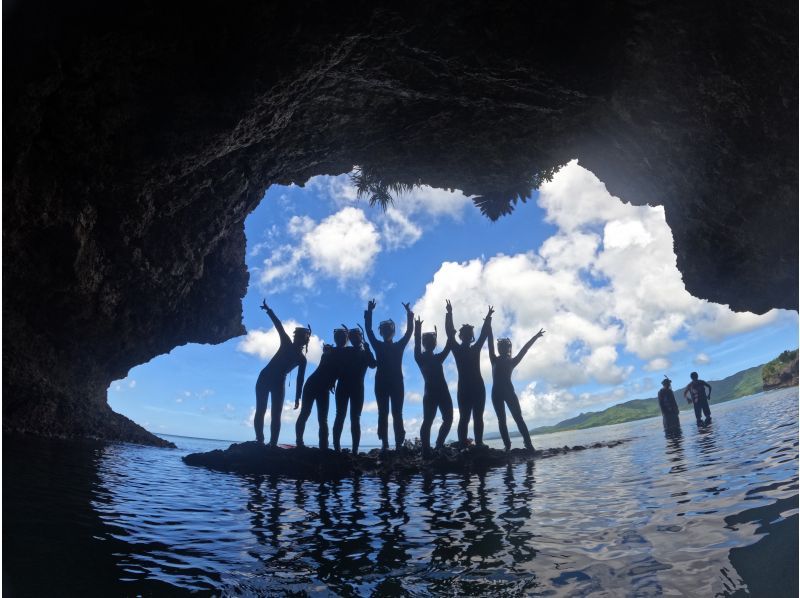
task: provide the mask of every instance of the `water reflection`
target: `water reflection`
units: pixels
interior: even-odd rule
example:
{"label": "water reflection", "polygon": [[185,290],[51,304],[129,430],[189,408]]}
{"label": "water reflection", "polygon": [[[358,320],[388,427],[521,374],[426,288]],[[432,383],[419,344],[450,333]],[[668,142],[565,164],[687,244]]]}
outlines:
{"label": "water reflection", "polygon": [[[664,438],[660,420],[636,424],[638,439],[615,449],[595,449],[479,473],[354,478],[332,483],[299,482],[266,476],[239,477],[183,466],[176,451],[119,445],[73,450],[65,446],[6,444],[4,455],[4,586],[18,595],[84,594],[92,591],[106,595],[165,594],[198,591],[229,595],[267,595],[304,593],[445,595],[541,593],[627,595],[657,593],[716,595],[760,587],[778,595],[792,584],[768,584],[783,563],[797,564],[797,395],[771,395],[739,406],[718,406],[713,427]],[[627,427],[585,432],[625,435]],[[41,563],[52,563],[46,576],[41,575]]]}

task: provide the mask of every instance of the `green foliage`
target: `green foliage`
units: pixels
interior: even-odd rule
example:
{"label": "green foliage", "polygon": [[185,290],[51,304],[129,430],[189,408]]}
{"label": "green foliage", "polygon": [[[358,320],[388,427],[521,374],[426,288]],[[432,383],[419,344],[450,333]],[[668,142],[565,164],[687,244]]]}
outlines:
{"label": "green foliage", "polygon": [[[536,171],[532,174],[522,177],[521,182],[510,188],[488,192],[473,198],[473,202],[485,216],[494,221],[500,217],[511,213],[518,202],[526,202],[531,196],[533,191],[546,181],[550,181],[555,174],[563,165],[558,165]],[[380,205],[384,210],[393,203],[396,198],[411,191],[422,184],[421,180],[400,181],[393,177],[388,176],[380,169],[366,164],[355,167],[350,177],[359,198],[367,198],[371,206]]]}
{"label": "green foliage", "polygon": [[778,376],[786,364],[790,363],[796,359],[798,355],[798,350],[796,349],[792,351],[788,350],[784,351],[776,358],[764,365],[762,373],[762,378],[764,381],[770,378]]}

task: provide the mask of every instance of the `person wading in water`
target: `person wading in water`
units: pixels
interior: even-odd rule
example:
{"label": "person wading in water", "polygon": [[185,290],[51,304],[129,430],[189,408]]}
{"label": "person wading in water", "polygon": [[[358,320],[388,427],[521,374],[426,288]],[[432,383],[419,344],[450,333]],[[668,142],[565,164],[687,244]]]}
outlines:
{"label": "person wading in water", "polygon": [[[303,439],[305,427],[315,401],[317,406],[317,413],[319,428],[319,449],[328,449],[328,429],[327,420],[329,409],[329,396],[342,369],[343,355],[347,341],[347,328],[333,330],[333,337],[335,346],[325,344],[320,362],[316,370],[310,375],[303,388],[302,397],[302,407],[296,423],[296,447],[304,447]],[[297,400],[293,408],[297,409],[299,405]]]}
{"label": "person wading in water", "polygon": [[507,405],[523,439],[526,449],[532,451],[533,447],[528,429],[522,417],[520,404],[511,380],[511,375],[514,369],[533,345],[544,333],[543,328],[525,344],[516,356],[512,358],[512,345],[510,340],[506,338],[498,339],[497,346],[498,355],[495,355],[493,335],[490,327],[489,334],[489,354],[492,366],[493,379],[492,396],[492,401],[498,420],[499,429],[506,450],[510,450],[511,444],[506,423],[505,405]]}
{"label": "person wading in water", "polygon": [[662,421],[665,432],[674,432],[680,430],[679,411],[678,405],[671,387],[671,381],[666,375],[662,383],[662,388],[658,393],[658,401],[662,416]]}
{"label": "person wading in water", "polygon": [[254,425],[257,442],[264,443],[263,429],[268,397],[272,397],[269,446],[276,447],[280,432],[281,418],[285,394],[285,382],[287,374],[297,366],[296,402],[300,400],[307,361],[305,355],[311,335],[311,329],[299,327],[294,330],[293,339],[289,338],[280,321],[263,299],[261,307],[268,315],[279,334],[280,344],[279,349],[260,373],[256,385],[256,410],[254,420]]}
{"label": "person wading in water", "polygon": [[356,327],[347,331],[351,346],[343,348],[341,373],[337,384],[335,397],[336,403],[336,412],[333,430],[333,442],[335,450],[340,451],[340,440],[349,403],[353,455],[357,455],[360,441],[360,418],[364,401],[364,378],[368,368],[375,368],[377,364],[368,344],[364,342],[362,331]]}
{"label": "person wading in water", "polygon": [[[698,426],[708,425],[712,422],[709,402],[712,388],[707,382],[698,379],[697,371],[690,374],[691,381],[687,386],[683,394],[684,398],[693,405],[697,423]],[[702,420],[702,414],[705,414],[705,421]],[[705,392],[707,387],[708,393]]]}
{"label": "person wading in water", "polygon": [[454,341],[456,333],[453,321],[452,307],[449,300],[446,300],[446,316],[445,327],[448,340],[455,359],[458,372],[457,401],[459,413],[459,421],[457,431],[459,443],[463,448],[467,446],[467,436],[470,417],[473,418],[475,444],[481,447],[483,435],[483,413],[485,405],[486,393],[480,370],[480,353],[489,331],[493,309],[489,309],[478,339],[473,345],[474,335],[474,327],[468,324],[461,326],[459,333],[460,344]]}
{"label": "person wading in water", "polygon": [[376,300],[369,301],[367,309],[364,313],[365,325],[367,336],[375,351],[377,366],[375,381],[375,394],[378,407],[378,435],[382,442],[383,451],[388,450],[388,418],[390,406],[392,415],[396,448],[401,449],[405,436],[402,414],[404,395],[404,383],[402,369],[402,360],[403,352],[413,333],[413,314],[408,303],[403,304],[406,311],[407,321],[405,335],[396,343],[392,341],[396,331],[393,320],[380,321],[379,332],[384,341],[378,341],[372,331],[372,318]]}
{"label": "person wading in water", "polygon": [[414,332],[415,336],[414,357],[424,378],[423,421],[420,431],[423,455],[426,458],[430,453],[430,431],[438,408],[442,415],[442,423],[436,441],[436,449],[441,449],[452,424],[453,416],[453,406],[450,394],[444,375],[442,364],[450,352],[454,341],[448,340],[443,350],[439,354],[433,353],[437,343],[437,332],[421,333],[422,321],[417,317]]}

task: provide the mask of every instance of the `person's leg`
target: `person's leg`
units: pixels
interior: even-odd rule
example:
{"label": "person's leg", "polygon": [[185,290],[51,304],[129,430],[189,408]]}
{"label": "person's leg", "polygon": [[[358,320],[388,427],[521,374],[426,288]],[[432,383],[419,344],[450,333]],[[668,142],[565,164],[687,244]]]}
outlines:
{"label": "person's leg", "polygon": [[701,407],[704,414],[706,418],[706,423],[709,423],[711,420],[711,416],[710,407],[707,399],[702,399],[701,404],[702,402]]}
{"label": "person's leg", "polygon": [[499,431],[506,450],[510,449],[511,444],[506,422],[505,405],[502,397],[496,396],[494,392],[492,395],[492,403],[497,416]]}
{"label": "person's leg", "polygon": [[273,386],[270,393],[272,401],[271,410],[270,433],[271,433],[270,444],[274,448],[277,444],[280,432],[281,422],[281,417],[284,401],[285,391],[282,380],[280,383]]}
{"label": "person's leg", "polygon": [[363,386],[353,389],[350,401],[351,405],[350,411],[351,431],[353,454],[357,456],[359,447],[361,434],[360,425],[360,418],[364,401],[364,389]]}
{"label": "person's leg", "polygon": [[444,388],[444,391],[439,398],[438,405],[442,415],[442,423],[437,437],[436,448],[442,448],[452,425],[453,417],[453,404],[448,390]]}
{"label": "person's leg", "polygon": [[390,396],[395,442],[398,449],[402,447],[405,439],[405,432],[402,412],[404,399],[404,383],[402,381],[396,383]]}
{"label": "person's leg", "polygon": [[430,449],[430,433],[436,410],[436,404],[435,400],[428,392],[423,397],[423,421],[420,430],[420,439],[422,444],[423,452],[427,453]]}
{"label": "person's leg", "polygon": [[254,428],[257,442],[263,443],[264,439],[264,435],[263,431],[264,425],[264,420],[267,404],[268,390],[257,385],[256,388],[256,409],[254,419]]}
{"label": "person's leg", "polygon": [[693,405],[694,411],[698,425],[702,424],[702,416],[701,418],[702,408],[699,400],[692,403],[694,404]]}
{"label": "person's leg", "polygon": [[510,412],[524,441],[525,448],[532,450],[533,446],[528,428],[522,416],[520,403],[516,394],[512,394],[507,400]]}
{"label": "person's leg", "polygon": [[[333,443],[335,451],[340,451],[341,448],[340,441],[348,406],[348,396],[344,389],[341,390],[337,387],[335,398],[336,409],[334,425],[333,426]],[[351,408],[351,418],[352,416],[352,406]]]}
{"label": "person's leg", "polygon": [[466,447],[468,435],[468,428],[472,410],[472,406],[469,399],[468,391],[459,386],[457,392],[457,402],[459,413],[459,420],[457,428],[457,433],[458,441],[461,447]]}
{"label": "person's leg", "polygon": [[388,449],[388,433],[389,395],[388,391],[381,386],[380,388],[376,383],[375,393],[378,410],[378,436],[382,443],[382,447],[384,450]]}
{"label": "person's leg", "polygon": [[296,431],[296,446],[304,446],[303,438],[305,427],[313,406],[314,400],[314,393],[310,387],[304,387],[301,402],[301,409],[297,419],[295,427]]}
{"label": "person's leg", "polygon": [[319,448],[325,451],[328,447],[328,435],[329,437],[328,424],[329,400],[330,394],[327,389],[323,389],[318,395],[316,399],[319,430]]}
{"label": "person's leg", "polygon": [[485,387],[482,384],[476,391],[475,397],[472,405],[473,413],[475,440],[476,445],[483,445],[483,436],[484,426],[483,415],[485,407],[486,397]]}

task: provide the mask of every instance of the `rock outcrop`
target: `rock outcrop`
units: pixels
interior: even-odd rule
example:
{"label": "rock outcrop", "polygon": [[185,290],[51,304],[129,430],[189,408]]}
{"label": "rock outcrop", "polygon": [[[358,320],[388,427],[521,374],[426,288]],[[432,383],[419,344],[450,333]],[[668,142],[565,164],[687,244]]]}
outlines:
{"label": "rock outcrop", "polygon": [[798,350],[793,351],[786,351],[777,358],[765,365],[762,371],[763,389],[766,391],[781,388],[796,386],[800,383],[800,379],[798,373]]}
{"label": "rock outcrop", "polygon": [[606,1],[381,3],[357,2],[118,3],[83,0],[68,3],[31,0],[4,4],[3,425],[9,431],[58,430],[58,434],[141,440],[147,433],[106,409],[106,387],[133,367],[186,342],[217,343],[243,333],[240,300],[246,289],[243,222],[270,184],[302,183],[312,175],[343,173],[364,164],[391,180],[461,188],[498,214],[542,172],[576,157],[627,202],[664,205],[687,288],[697,296],[760,313],[773,307],[797,308],[797,5],[789,2]]}
{"label": "rock outcrop", "polygon": [[206,467],[213,470],[245,474],[278,475],[293,479],[330,480],[365,474],[376,475],[388,475],[397,474],[485,472],[493,468],[589,449],[612,448],[627,443],[629,438],[606,442],[596,442],[591,445],[532,450],[517,448],[506,451],[483,446],[460,450],[454,443],[436,451],[429,457],[423,457],[420,447],[404,447],[400,450],[383,452],[379,449],[356,455],[349,453],[308,447],[294,448],[274,448],[255,441],[231,444],[228,449],[189,454],[182,459],[188,465]]}

